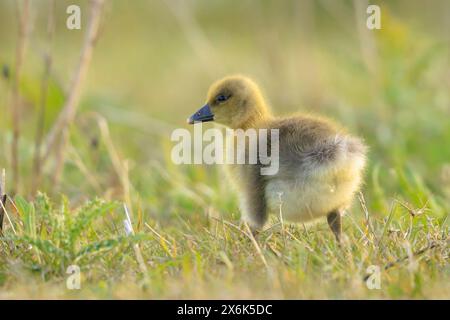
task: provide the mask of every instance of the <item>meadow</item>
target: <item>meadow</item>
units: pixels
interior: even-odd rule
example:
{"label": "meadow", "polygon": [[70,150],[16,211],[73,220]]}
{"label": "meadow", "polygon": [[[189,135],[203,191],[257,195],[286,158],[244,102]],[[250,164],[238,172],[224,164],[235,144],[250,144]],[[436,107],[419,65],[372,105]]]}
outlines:
{"label": "meadow", "polygon": [[[101,1],[2,0],[0,4],[0,175],[1,179],[0,202],[0,299],[9,299],[436,299],[450,299],[449,235],[450,183],[450,7],[448,1],[369,1],[381,6],[381,30],[369,30],[366,26],[367,1],[252,1],[110,0],[95,8]],[[195,165],[175,165],[171,159],[171,132],[177,128],[189,128],[185,119],[203,105],[209,83],[223,76],[237,73],[249,75],[261,85],[275,113],[313,112],[335,119],[365,140],[370,149],[364,185],[344,219],[344,242],[339,248],[324,219],[311,224],[289,224],[278,215],[273,216],[263,232],[254,237],[241,221],[236,196],[226,181],[219,166]],[[66,7],[75,2],[81,9],[82,29],[68,30]],[[73,266],[80,268],[80,289],[70,289]],[[379,270],[379,284],[373,276]]]}

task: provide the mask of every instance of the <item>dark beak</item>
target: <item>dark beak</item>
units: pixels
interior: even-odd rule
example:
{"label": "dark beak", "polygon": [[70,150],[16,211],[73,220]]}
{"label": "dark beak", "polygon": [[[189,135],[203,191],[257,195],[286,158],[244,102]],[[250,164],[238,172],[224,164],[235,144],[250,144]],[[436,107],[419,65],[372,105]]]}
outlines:
{"label": "dark beak", "polygon": [[214,116],[208,104],[207,104],[201,108],[190,117],[186,120],[189,124],[193,124],[196,122],[205,122],[212,121],[214,120]]}

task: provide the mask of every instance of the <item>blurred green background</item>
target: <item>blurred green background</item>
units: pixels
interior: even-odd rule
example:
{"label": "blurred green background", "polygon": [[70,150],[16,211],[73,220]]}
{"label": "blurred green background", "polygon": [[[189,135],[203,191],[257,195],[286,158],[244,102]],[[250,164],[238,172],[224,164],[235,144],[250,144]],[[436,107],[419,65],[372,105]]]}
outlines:
{"label": "blurred green background", "polygon": [[[79,111],[70,132],[70,148],[60,185],[55,186],[47,178],[38,186],[42,192],[67,194],[75,203],[96,196],[115,199],[123,197],[125,187],[92,114],[96,112],[108,120],[112,141],[119,156],[128,166],[132,201],[151,215],[164,216],[187,213],[212,205],[226,212],[235,211],[236,204],[216,167],[194,166],[175,167],[170,161],[171,129],[187,126],[184,120],[204,102],[206,91],[211,82],[225,75],[239,73],[251,76],[261,85],[275,113],[282,114],[298,111],[312,111],[331,117],[349,127],[352,132],[364,137],[371,149],[365,194],[374,214],[386,212],[393,197],[403,197],[418,206],[429,205],[439,217],[448,211],[450,200],[450,1],[370,1],[381,6],[381,30],[368,30],[365,25],[367,1],[299,1],[199,1],[119,0],[105,2],[99,37],[83,88]],[[37,107],[40,100],[44,52],[49,48],[46,33],[51,1],[31,0],[31,31],[20,85],[22,134],[20,143],[21,193],[27,195],[30,189]],[[50,128],[64,102],[71,75],[77,63],[89,14],[89,1],[55,1],[55,35],[51,52],[53,62],[47,102],[46,129]],[[0,0],[0,65],[13,74],[17,29],[16,1]],[[0,167],[9,168],[11,135],[10,79],[3,77],[0,83]],[[66,7],[77,3],[82,9],[82,30],[66,29]],[[51,161],[44,169],[47,176],[54,170]]]}

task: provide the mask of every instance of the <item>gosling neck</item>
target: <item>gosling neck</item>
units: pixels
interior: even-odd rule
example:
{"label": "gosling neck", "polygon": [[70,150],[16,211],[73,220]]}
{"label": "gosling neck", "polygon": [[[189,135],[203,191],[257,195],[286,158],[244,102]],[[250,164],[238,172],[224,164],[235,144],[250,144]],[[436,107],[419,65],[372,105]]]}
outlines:
{"label": "gosling neck", "polygon": [[261,105],[255,108],[254,108],[252,112],[242,121],[233,126],[233,129],[241,129],[245,130],[251,128],[256,128],[271,118],[272,118],[272,115],[269,109],[266,105]]}

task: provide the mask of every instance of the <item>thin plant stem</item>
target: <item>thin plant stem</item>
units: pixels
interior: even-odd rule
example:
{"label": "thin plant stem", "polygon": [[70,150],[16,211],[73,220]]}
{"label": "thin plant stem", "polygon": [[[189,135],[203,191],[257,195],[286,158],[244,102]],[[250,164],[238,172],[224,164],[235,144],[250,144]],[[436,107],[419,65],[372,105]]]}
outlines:
{"label": "thin plant stem", "polygon": [[88,70],[98,35],[99,28],[104,0],[92,0],[91,5],[90,16],[84,42],[81,51],[79,61],[75,69],[71,82],[67,99],[55,123],[47,136],[44,150],[41,165],[45,164],[56,145],[58,148],[56,151],[57,155],[54,173],[52,180],[58,182],[60,174],[58,168],[62,168],[64,163],[65,157],[64,153],[65,147],[68,141],[68,128],[71,124],[76,113],[81,92],[82,84]]}
{"label": "thin plant stem", "polygon": [[19,169],[20,165],[19,152],[19,146],[21,129],[20,126],[21,104],[19,91],[22,69],[27,46],[30,26],[30,0],[24,0],[22,8],[20,8],[20,2],[16,1],[17,7],[17,13],[19,24],[19,35],[16,49],[15,66],[14,80],[12,84],[12,126],[13,134],[11,148],[12,183],[12,187],[13,193],[18,191],[20,184],[20,176]]}
{"label": "thin plant stem", "polygon": [[41,92],[38,114],[35,143],[33,163],[32,176],[31,194],[34,195],[41,180],[41,151],[42,141],[44,133],[46,110],[47,96],[52,65],[52,46],[55,29],[55,9],[56,1],[53,0],[49,7],[49,11],[47,29],[47,49],[44,55],[44,70],[41,85]]}

